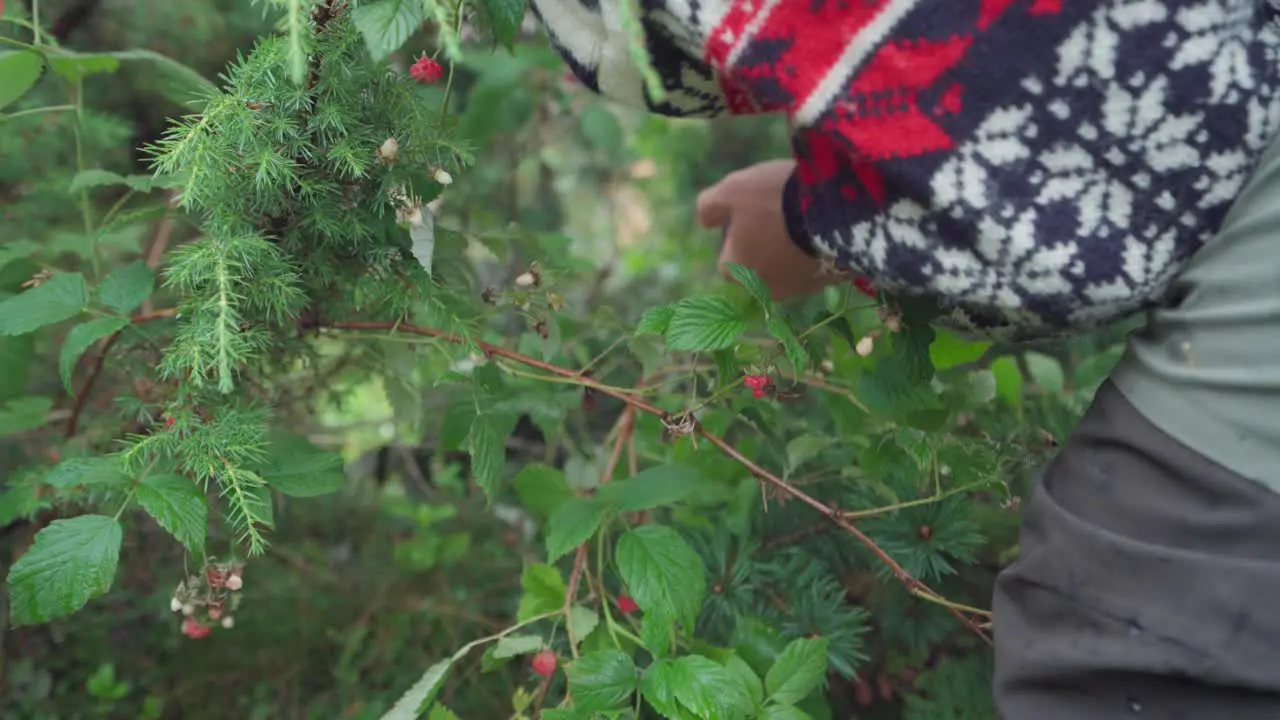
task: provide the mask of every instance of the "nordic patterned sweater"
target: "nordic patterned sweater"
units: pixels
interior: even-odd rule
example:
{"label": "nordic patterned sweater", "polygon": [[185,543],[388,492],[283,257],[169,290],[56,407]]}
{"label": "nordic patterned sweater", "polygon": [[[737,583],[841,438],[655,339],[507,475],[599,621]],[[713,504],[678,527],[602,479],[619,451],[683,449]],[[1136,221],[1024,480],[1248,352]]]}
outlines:
{"label": "nordic patterned sweater", "polygon": [[1046,337],[1107,324],[1157,304],[1177,271],[1215,232],[1258,157],[1280,127],[1280,34],[1274,26],[1277,0],[922,0],[638,0],[649,53],[666,92],[654,101],[630,58],[620,0],[533,0],[553,44],[583,83],[606,96],[673,117],[778,112],[788,115],[797,167],[782,200],[794,241],[892,293],[928,293],[949,310],[951,324],[1010,339]]}

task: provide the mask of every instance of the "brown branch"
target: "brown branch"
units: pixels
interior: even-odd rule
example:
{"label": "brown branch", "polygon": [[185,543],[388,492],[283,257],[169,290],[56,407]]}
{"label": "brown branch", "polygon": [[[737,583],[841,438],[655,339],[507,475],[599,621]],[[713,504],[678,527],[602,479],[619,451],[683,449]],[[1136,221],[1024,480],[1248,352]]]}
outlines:
{"label": "brown branch", "polygon": [[[125,328],[123,328],[107,338],[98,354],[88,375],[74,399],[74,404],[64,431],[64,439],[70,439],[76,435],[79,419],[84,410],[87,400],[104,368],[105,362],[108,355]],[[131,326],[160,319],[176,316],[176,309],[165,309],[156,311],[140,313],[132,318]]]}
{"label": "brown branch", "polygon": [[[970,617],[909,573],[869,537],[834,509],[756,464],[723,439],[711,433],[695,422],[690,430],[742,465],[756,478],[821,513],[831,522],[852,536],[876,556],[910,592],[942,605],[983,641],[990,644],[990,639],[977,620]],[[569,380],[624,402],[633,412],[639,410],[659,417],[670,424],[673,419],[671,414],[630,394],[581,376],[577,372],[488,343],[475,341],[476,345],[488,356],[498,356]],[[435,338],[458,344],[464,344],[463,338],[437,329],[403,323],[359,321],[331,323],[323,326],[335,330],[396,332]]]}

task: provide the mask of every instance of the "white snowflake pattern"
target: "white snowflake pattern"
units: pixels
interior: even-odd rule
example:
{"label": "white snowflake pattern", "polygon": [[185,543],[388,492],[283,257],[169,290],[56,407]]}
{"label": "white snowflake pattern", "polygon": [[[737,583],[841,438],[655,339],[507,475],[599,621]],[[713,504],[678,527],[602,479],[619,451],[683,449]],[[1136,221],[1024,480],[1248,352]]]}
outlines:
{"label": "white snowflake pattern", "polygon": [[1069,202],[1077,208],[1079,234],[1092,235],[1106,222],[1113,228],[1125,228],[1130,221],[1135,196],[1129,185],[1113,174],[1087,151],[1076,143],[1051,148],[1037,159],[1047,172],[1036,198],[1036,203]]}
{"label": "white snowflake pattern", "polygon": [[1031,122],[1033,107],[1029,104],[998,108],[988,116],[977,129],[971,139],[958,148],[943,164],[931,179],[931,188],[935,205],[939,207],[965,206],[969,208],[982,208],[988,205],[989,170],[1027,159],[1031,155],[1025,136],[1036,131]]}
{"label": "white snowflake pattern", "polygon": [[1071,241],[1051,245],[1040,240],[1036,229],[1037,213],[1035,208],[1006,208],[1001,212],[983,217],[978,224],[973,248],[938,248],[934,255],[935,270],[931,279],[931,290],[963,301],[1010,308],[1021,307],[1026,296],[1049,297],[1069,294],[1074,288],[1067,275],[1077,253],[1076,243]]}
{"label": "white snowflake pattern", "polygon": [[1087,87],[1092,81],[1113,79],[1117,68],[1117,55],[1123,34],[1138,28],[1165,21],[1169,15],[1166,3],[1155,0],[1120,0],[1098,9],[1089,21],[1076,28],[1058,48],[1057,75],[1054,82],[1060,86]]}
{"label": "white snowflake pattern", "polygon": [[[924,207],[914,201],[902,200],[897,202],[885,212],[876,215],[867,221],[856,224],[851,230],[848,243],[834,243],[848,248],[858,262],[859,270],[870,273],[883,272],[888,268],[888,251],[891,246],[899,246],[922,250],[929,248],[931,244],[922,227],[928,215]],[[833,245],[829,241],[818,239],[823,245]]]}
{"label": "white snowflake pattern", "polygon": [[1234,89],[1248,91],[1255,87],[1255,80],[1249,58],[1249,39],[1241,30],[1251,26],[1251,16],[1256,10],[1254,3],[1247,0],[1235,0],[1228,4],[1211,0],[1181,9],[1176,14],[1176,23],[1189,35],[1178,44],[1176,52],[1169,66],[1173,71],[1199,65],[1207,65],[1210,75],[1210,102],[1220,102],[1228,98],[1228,92]]}
{"label": "white snowflake pattern", "polygon": [[1175,227],[1161,231],[1156,229],[1146,233],[1143,239],[1130,237],[1125,240],[1120,269],[1121,273],[1105,281],[1094,283],[1085,289],[1084,294],[1089,303],[1072,314],[1071,321],[1086,326],[1137,310],[1150,301],[1163,295],[1181,265],[1173,259],[1180,231]]}
{"label": "white snowflake pattern", "polygon": [[1200,152],[1191,141],[1191,134],[1198,129],[1203,118],[1203,112],[1175,115],[1168,112],[1166,102],[1169,86],[1169,78],[1161,74],[1144,87],[1131,91],[1115,82],[1106,87],[1102,110],[1102,127],[1116,139],[1129,154],[1141,157],[1153,171],[1164,173],[1191,167],[1200,162]]}

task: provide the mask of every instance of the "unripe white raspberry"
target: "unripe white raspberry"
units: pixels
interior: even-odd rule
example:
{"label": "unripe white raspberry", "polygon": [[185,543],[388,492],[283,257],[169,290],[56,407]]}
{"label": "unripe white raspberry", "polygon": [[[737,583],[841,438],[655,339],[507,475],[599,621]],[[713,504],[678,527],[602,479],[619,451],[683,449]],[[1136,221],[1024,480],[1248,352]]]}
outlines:
{"label": "unripe white raspberry", "polygon": [[439,168],[434,171],[433,177],[436,182],[442,185],[448,186],[453,182],[452,175],[442,168]]}
{"label": "unripe white raspberry", "polygon": [[225,587],[231,591],[239,591],[243,586],[243,581],[240,575],[234,574],[228,577],[225,582]]}
{"label": "unripe white raspberry", "polygon": [[855,344],[855,351],[859,356],[864,358],[869,356],[874,351],[874,338],[870,336],[864,336]]}
{"label": "unripe white raspberry", "polygon": [[172,612],[178,612],[182,610],[184,606],[181,600],[176,597],[171,597],[170,607]]}
{"label": "unripe white raspberry", "polygon": [[515,279],[515,285],[520,288],[525,289],[532,287],[536,284],[536,278],[531,272],[524,272]]}
{"label": "unripe white raspberry", "polygon": [[234,627],[234,617],[229,615],[222,618],[220,622],[221,626],[225,629],[230,629]]}
{"label": "unripe white raspberry", "polygon": [[190,616],[194,614],[195,610],[195,606],[191,603],[187,603],[182,605],[180,609],[185,616]]}

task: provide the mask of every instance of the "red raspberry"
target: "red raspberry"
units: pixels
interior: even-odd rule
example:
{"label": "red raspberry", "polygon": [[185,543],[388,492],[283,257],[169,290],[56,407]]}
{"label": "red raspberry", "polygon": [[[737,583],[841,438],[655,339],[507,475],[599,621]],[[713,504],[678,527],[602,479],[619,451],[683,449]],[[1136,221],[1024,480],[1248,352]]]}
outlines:
{"label": "red raspberry", "polygon": [[175,419],[171,417],[167,417],[164,419],[164,423],[167,428],[172,427],[175,423]]}
{"label": "red raspberry", "polygon": [[744,385],[752,390],[753,397],[762,398],[766,395],[768,388],[772,386],[773,382],[772,378],[767,375],[752,375],[748,374],[744,379]]}
{"label": "red raspberry", "polygon": [[636,612],[639,608],[634,599],[630,596],[622,593],[618,598],[617,605],[620,611],[624,614],[630,614]]}
{"label": "red raspberry", "polygon": [[212,631],[211,627],[203,624],[191,617],[187,617],[183,622],[181,629],[182,633],[191,639],[198,640],[207,637]]}
{"label": "red raspberry", "polygon": [[549,678],[555,673],[558,662],[557,656],[553,651],[545,650],[536,654],[533,658],[531,663],[533,671],[544,678]]}
{"label": "red raspberry", "polygon": [[864,294],[870,297],[875,297],[877,293],[874,283],[868,278],[864,276],[858,276],[852,281],[856,288]]}
{"label": "red raspberry", "polygon": [[443,76],[443,67],[435,60],[424,56],[418,59],[410,68],[410,76],[416,81],[423,84],[433,84],[439,81]]}
{"label": "red raspberry", "polygon": [[221,588],[225,582],[225,577],[223,573],[217,569],[213,568],[207,569],[206,576],[211,588],[216,589]]}

